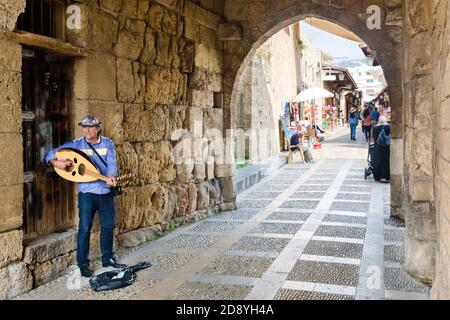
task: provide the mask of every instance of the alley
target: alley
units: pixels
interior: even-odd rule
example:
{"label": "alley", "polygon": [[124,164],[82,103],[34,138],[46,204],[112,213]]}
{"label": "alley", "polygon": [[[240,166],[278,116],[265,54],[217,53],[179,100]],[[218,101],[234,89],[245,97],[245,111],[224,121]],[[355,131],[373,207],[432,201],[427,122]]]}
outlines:
{"label": "alley", "polygon": [[[68,271],[66,275],[17,298],[24,299],[270,299],[428,299],[429,291],[427,287],[407,275],[402,268],[404,232],[404,223],[389,216],[389,186],[364,180],[362,172],[366,165],[367,147],[359,138],[357,142],[349,142],[346,130],[342,129],[328,138],[321,148],[313,151],[317,162],[311,164],[293,163],[285,166],[261,182],[240,194],[237,200],[238,210],[218,214],[201,221],[178,228],[161,238],[128,251],[119,252],[120,259],[129,265],[145,260],[154,263],[151,268],[138,272],[135,284],[118,290],[100,293],[92,292],[86,278],[79,279],[76,271]],[[97,261],[97,274],[109,269],[100,268]]]}

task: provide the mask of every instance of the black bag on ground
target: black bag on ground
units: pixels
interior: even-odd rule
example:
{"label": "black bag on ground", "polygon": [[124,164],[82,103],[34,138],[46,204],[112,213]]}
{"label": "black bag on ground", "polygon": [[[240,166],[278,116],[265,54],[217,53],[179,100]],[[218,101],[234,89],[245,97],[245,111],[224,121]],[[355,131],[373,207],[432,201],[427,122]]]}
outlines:
{"label": "black bag on ground", "polygon": [[97,292],[111,290],[121,288],[133,284],[136,277],[135,272],[149,267],[152,265],[150,262],[142,262],[135,265],[120,269],[105,272],[97,275],[90,278],[89,282],[92,289]]}

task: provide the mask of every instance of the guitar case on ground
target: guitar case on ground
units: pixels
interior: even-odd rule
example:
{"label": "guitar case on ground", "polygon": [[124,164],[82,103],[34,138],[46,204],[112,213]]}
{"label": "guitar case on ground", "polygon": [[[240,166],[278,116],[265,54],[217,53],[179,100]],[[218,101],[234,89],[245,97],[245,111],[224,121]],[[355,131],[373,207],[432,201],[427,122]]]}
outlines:
{"label": "guitar case on ground", "polygon": [[135,265],[126,267],[126,268],[109,271],[96,275],[90,278],[89,282],[92,289],[97,292],[117,289],[123,287],[128,286],[134,283],[136,276],[135,272],[149,267],[152,265],[150,262],[142,262]]}

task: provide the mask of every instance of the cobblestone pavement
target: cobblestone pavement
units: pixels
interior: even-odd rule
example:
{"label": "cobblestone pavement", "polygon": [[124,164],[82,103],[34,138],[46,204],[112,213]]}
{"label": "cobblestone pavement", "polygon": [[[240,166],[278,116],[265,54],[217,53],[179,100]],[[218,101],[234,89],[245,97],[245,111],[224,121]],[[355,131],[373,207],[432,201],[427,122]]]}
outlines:
{"label": "cobblestone pavement", "polygon": [[[429,299],[429,288],[409,276],[402,268],[404,249],[404,222],[389,216],[389,185],[364,180],[363,172],[366,165],[367,149],[358,129],[358,142],[350,142],[346,131],[341,130],[333,136],[328,136],[321,149],[314,150],[315,163],[307,164],[293,162],[237,196],[238,209],[233,212],[220,213],[205,220],[180,227],[163,237],[130,250],[117,253],[123,262],[131,264],[146,260],[153,263],[152,267],[138,272],[135,284],[118,290],[96,293],[90,289],[87,279],[78,277],[76,268],[62,277],[17,298],[19,299],[267,299]],[[97,265],[96,274],[108,270]]]}

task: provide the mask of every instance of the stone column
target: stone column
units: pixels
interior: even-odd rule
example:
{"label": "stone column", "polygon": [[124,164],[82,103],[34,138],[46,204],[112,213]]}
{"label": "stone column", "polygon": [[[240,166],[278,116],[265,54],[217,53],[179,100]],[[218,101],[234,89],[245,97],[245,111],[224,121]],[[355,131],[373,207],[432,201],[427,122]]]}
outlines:
{"label": "stone column", "polygon": [[434,165],[433,156],[435,145],[432,128],[436,127],[433,88],[433,63],[432,55],[433,49],[431,7],[431,2],[405,1],[404,12],[405,33],[404,38],[405,42],[404,51],[405,66],[404,73],[404,91],[405,95],[404,116],[404,186],[405,194],[403,200],[403,205],[405,209],[406,233],[405,238],[405,260],[404,267],[409,273],[425,282],[431,283],[435,275],[436,227],[436,218],[433,179],[434,181]]}

